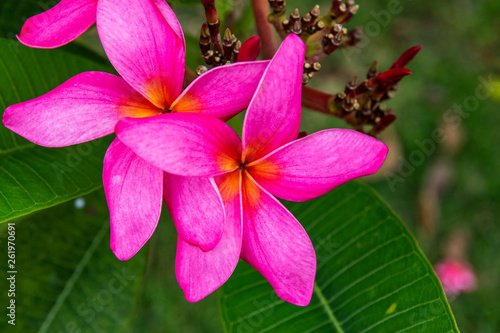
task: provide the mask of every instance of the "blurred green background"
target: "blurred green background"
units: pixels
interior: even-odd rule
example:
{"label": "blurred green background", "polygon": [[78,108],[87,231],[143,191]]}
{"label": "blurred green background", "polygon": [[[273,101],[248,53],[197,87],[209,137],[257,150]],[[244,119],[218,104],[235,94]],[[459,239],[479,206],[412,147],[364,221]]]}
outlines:
{"label": "blurred green background", "polygon": [[[500,214],[500,157],[499,153],[500,131],[495,127],[500,125],[500,61],[497,55],[500,50],[500,2],[463,0],[449,2],[421,1],[389,1],[399,12],[386,15],[389,3],[381,1],[360,1],[358,14],[347,24],[347,29],[363,25],[369,32],[357,53],[338,51],[322,61],[323,67],[310,84],[329,93],[339,92],[353,75],[364,76],[372,61],[378,59],[381,70],[387,69],[404,50],[415,45],[423,45],[422,50],[408,67],[414,74],[404,79],[396,96],[387,105],[395,108],[398,119],[380,138],[390,146],[390,154],[383,169],[376,175],[366,179],[406,222],[431,262],[435,264],[445,258],[457,258],[470,263],[478,279],[477,289],[469,294],[463,294],[449,300],[461,332],[500,332],[498,305],[500,297],[500,223],[497,218]],[[175,280],[174,262],[176,234],[168,215],[164,213],[148,248],[141,250],[144,262],[140,258],[135,262],[146,267],[142,281],[142,292],[131,324],[131,332],[180,332],[216,332],[222,332],[216,293],[195,304],[187,303]],[[20,237],[36,237],[35,226],[59,220],[59,225],[66,223],[58,212],[62,209],[79,221],[96,223],[96,213],[106,225],[106,205],[102,192],[86,196],[86,208],[77,211],[72,202],[20,219],[16,229]],[[204,19],[201,5],[186,5],[197,1],[174,1],[173,6],[185,31],[188,44],[188,63],[193,69],[202,62],[197,43],[199,28]],[[217,5],[231,29],[241,41],[255,33],[249,1],[221,1]],[[346,127],[343,121],[304,109],[302,128],[309,133],[332,127]],[[75,42],[100,52],[95,27]],[[288,13],[296,7],[303,14],[319,2],[309,0],[287,1]],[[433,136],[439,128],[447,135],[437,143]],[[329,9],[330,1],[319,1],[323,14]],[[476,94],[477,87],[489,95],[483,101]],[[242,115],[230,122],[235,127],[241,126]],[[455,111],[461,107],[464,113]]]}

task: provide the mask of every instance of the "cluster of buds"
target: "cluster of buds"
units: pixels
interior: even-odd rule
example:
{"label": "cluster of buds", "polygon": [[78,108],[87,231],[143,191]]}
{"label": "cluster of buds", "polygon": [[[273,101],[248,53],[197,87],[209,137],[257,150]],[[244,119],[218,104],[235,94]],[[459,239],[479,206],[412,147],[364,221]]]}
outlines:
{"label": "cluster of buds", "polygon": [[273,12],[269,16],[269,20],[274,26],[279,35],[283,40],[289,33],[294,33],[300,36],[308,46],[306,55],[307,61],[311,64],[332,53],[337,49],[356,45],[361,40],[362,32],[361,27],[348,31],[343,25],[349,21],[356,13],[359,7],[353,0],[349,0],[345,3],[341,0],[333,0],[332,5],[326,16],[320,16],[320,8],[318,4],[307,13],[301,16],[298,9],[293,10],[287,18],[286,13],[286,4],[284,0],[268,0]]}
{"label": "cluster of buds", "polygon": [[[220,23],[217,11],[214,4],[214,0],[201,0],[205,9],[205,13],[207,21],[202,24],[199,44],[202,55],[207,65],[219,66],[239,61],[255,60],[259,54],[260,48],[260,39],[256,37],[249,38],[243,45],[227,27],[221,40],[220,31]],[[208,70],[207,66],[198,66],[197,72],[198,76]]]}
{"label": "cluster of buds", "polygon": [[345,3],[341,0],[333,0],[332,5],[330,9],[328,14],[327,21],[329,23],[333,22],[337,24],[343,24],[349,21],[357,12],[360,6],[356,4],[354,0],[349,0]]}
{"label": "cluster of buds", "polygon": [[395,95],[399,82],[406,76],[412,73],[404,67],[416,56],[422,46],[417,46],[409,49],[402,54],[394,63],[389,70],[378,73],[378,62],[374,61],[367,73],[366,80],[358,84],[358,78],[356,76],[346,84],[344,90],[336,94],[331,100],[329,104],[329,110],[336,116],[344,119],[357,130],[366,133],[365,125],[372,125],[371,129],[368,133],[371,135],[376,136],[393,122],[397,118],[393,113],[394,109],[388,109],[381,103],[390,99]]}
{"label": "cluster of buds", "polygon": [[319,31],[323,30],[325,26],[323,21],[319,18],[320,12],[318,4],[307,13],[301,16],[299,11],[300,10],[296,9],[290,14],[289,18],[285,18],[285,13],[279,13],[271,14],[269,18],[270,20],[274,21],[278,19],[281,25],[282,29],[282,34],[285,36],[290,33],[294,33],[301,36],[311,35]]}
{"label": "cluster of buds", "polygon": [[241,43],[229,29],[225,29],[224,37],[222,41],[219,35],[219,29],[218,24],[210,26],[207,22],[204,22],[201,27],[200,40],[199,44],[202,55],[207,65],[218,66],[237,61],[239,51],[241,47]]}
{"label": "cluster of buds", "polygon": [[[357,130],[375,136],[379,134],[396,119],[392,109],[387,109],[383,103],[393,97],[402,78],[412,73],[405,68],[422,47],[418,46],[407,50],[387,71],[378,72],[378,64],[376,60],[366,74],[366,79],[358,84],[358,76],[353,77],[341,92],[331,95],[309,88],[302,101],[304,106],[330,114],[343,119]],[[302,16],[297,8],[288,16],[286,14],[286,0],[268,0],[272,10],[268,18],[282,39],[292,32],[300,37],[307,45],[302,82],[305,86],[321,67],[320,60],[338,49],[354,46],[360,41],[363,33],[362,27],[347,30],[344,26],[357,13],[359,6],[352,0],[333,0],[330,10],[325,16],[320,16],[320,8],[318,4]],[[219,32],[220,24],[213,0],[201,0],[204,7],[207,21],[202,24],[200,38],[200,49],[207,65],[218,66],[234,62],[255,60],[260,52],[260,38],[252,37],[242,44],[229,29],[226,29],[222,40]],[[197,70],[198,75],[208,70],[207,66],[199,66]],[[318,101],[314,101],[314,96],[321,96]]]}
{"label": "cluster of buds", "polygon": [[303,71],[303,75],[302,82],[304,85],[307,84],[310,79],[314,76],[315,72],[318,72],[321,68],[321,64],[318,62],[310,63],[305,61]]}

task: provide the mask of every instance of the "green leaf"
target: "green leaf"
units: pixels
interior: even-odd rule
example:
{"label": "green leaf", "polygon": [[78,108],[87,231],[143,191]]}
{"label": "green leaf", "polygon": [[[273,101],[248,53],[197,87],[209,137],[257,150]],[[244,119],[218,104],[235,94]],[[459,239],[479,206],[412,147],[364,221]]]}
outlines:
{"label": "green leaf", "polygon": [[22,26],[26,20],[28,18],[47,10],[59,2],[55,0],[51,1],[43,1],[15,0],[3,0],[0,5],[0,31],[1,37],[16,40],[16,36],[20,31]]}
{"label": "green leaf", "polygon": [[393,211],[368,187],[356,182],[350,182],[319,198],[306,203],[287,203],[286,205],[305,227],[315,247],[317,258],[317,272],[312,302],[306,307],[297,307],[278,298],[269,284],[257,271],[241,261],[232,277],[220,290],[220,305],[226,332],[449,332],[459,332],[440,284],[431,266],[422,253],[413,237]]}
{"label": "green leaf", "polygon": [[[0,125],[0,196],[0,223],[31,212],[58,204],[96,190],[102,186],[102,160],[111,138],[107,138],[66,148],[48,148],[40,147],[26,140]],[[37,97],[56,87],[71,77],[81,72],[92,70],[109,71],[113,69],[60,50],[38,50],[28,48],[12,40],[0,39],[0,108],[2,114],[7,106]]]}
{"label": "green leaf", "polygon": [[[20,222],[13,223],[15,230],[15,267],[8,270],[15,270],[15,296],[8,296],[7,291],[12,288],[6,278],[1,278],[0,285],[2,292],[0,302],[6,306],[14,298],[16,314],[15,330],[7,323],[6,316],[0,322],[1,332],[110,332],[124,332],[131,325],[142,289],[143,276],[145,271],[147,251],[143,249],[131,259],[127,261],[119,261],[109,249],[109,222],[103,192],[96,192],[85,198],[87,204],[84,209],[76,209],[74,203],[67,203],[31,216]],[[2,224],[4,230],[0,234],[0,244],[4,250],[0,253],[1,260],[7,265],[7,224]]]}

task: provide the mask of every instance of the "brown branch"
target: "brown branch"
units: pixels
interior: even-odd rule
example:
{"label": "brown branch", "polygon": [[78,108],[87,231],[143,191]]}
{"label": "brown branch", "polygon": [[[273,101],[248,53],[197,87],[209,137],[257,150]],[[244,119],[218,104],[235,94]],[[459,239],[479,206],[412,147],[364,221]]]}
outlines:
{"label": "brown branch", "polygon": [[268,17],[270,13],[269,5],[267,0],[251,0],[254,14],[255,22],[257,33],[261,39],[262,51],[262,57],[265,59],[271,59],[274,55],[276,50],[276,46],[274,38],[273,30],[273,26],[268,22]]}
{"label": "brown branch", "polygon": [[187,86],[193,81],[197,78],[197,76],[191,69],[186,66],[185,69],[184,85],[185,87]]}

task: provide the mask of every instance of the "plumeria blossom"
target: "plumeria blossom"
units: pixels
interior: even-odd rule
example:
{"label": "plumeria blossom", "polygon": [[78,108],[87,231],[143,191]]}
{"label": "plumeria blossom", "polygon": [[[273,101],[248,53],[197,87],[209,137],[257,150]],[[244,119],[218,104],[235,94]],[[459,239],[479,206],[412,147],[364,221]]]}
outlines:
{"label": "plumeria blossom", "polygon": [[467,293],[473,291],[476,287],[476,278],[472,269],[468,263],[453,259],[448,259],[442,261],[435,266],[435,271],[441,282],[445,292],[448,297],[454,297],[463,292]]}
{"label": "plumeria blossom", "polygon": [[[53,90],[38,98],[10,106],[4,113],[3,122],[6,127],[37,144],[49,147],[62,147],[95,139],[113,133],[116,124],[123,117],[141,118],[163,114],[168,118],[176,113],[204,113],[226,120],[247,107],[269,61],[240,63],[219,67],[200,76],[181,93],[185,68],[185,44],[179,22],[166,2],[153,0],[99,0],[97,7],[98,31],[104,48],[111,62],[122,77],[102,72],[86,72],[75,76]],[[222,201],[212,178],[186,178],[173,175],[164,175],[163,171],[138,157],[116,138],[107,151],[104,159],[103,182],[110,212],[111,228],[111,248],[119,259],[126,260],[133,256],[151,236],[157,224],[161,212],[163,190],[169,197],[169,207],[181,238],[206,250],[213,249],[222,236],[224,215]],[[203,225],[210,226],[207,232],[198,232]],[[197,205],[198,209],[185,209],[190,205]],[[187,218],[191,223],[180,223]]]}
{"label": "plumeria blossom", "polygon": [[155,117],[139,119],[125,118],[118,123],[116,129],[117,136],[138,155],[164,171],[181,176],[200,177],[215,177],[225,205],[226,219],[223,237],[213,250],[205,252],[179,238],[176,261],[176,275],[188,301],[198,301],[222,285],[232,273],[240,257],[260,272],[270,283],[281,298],[293,304],[304,306],[309,303],[313,292],[316,264],[314,248],[307,234],[299,222],[275,197],[295,201],[304,201],[317,197],[354,178],[374,173],[383,164],[388,148],[376,139],[352,130],[336,129],[326,130],[298,139],[301,111],[302,70],[306,45],[292,33],[284,41],[267,68],[251,101],[244,120],[242,141],[229,126],[214,117],[198,114],[159,115]]}

